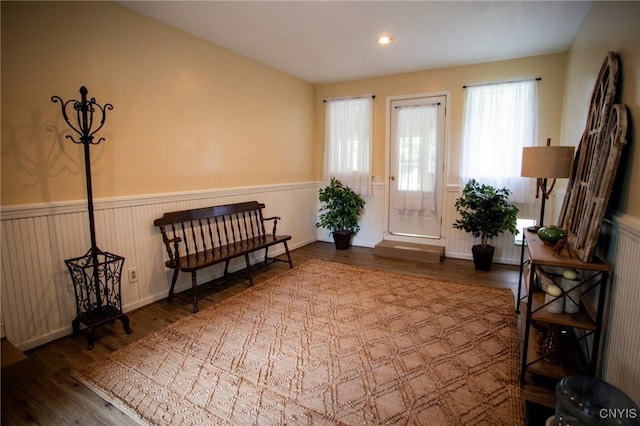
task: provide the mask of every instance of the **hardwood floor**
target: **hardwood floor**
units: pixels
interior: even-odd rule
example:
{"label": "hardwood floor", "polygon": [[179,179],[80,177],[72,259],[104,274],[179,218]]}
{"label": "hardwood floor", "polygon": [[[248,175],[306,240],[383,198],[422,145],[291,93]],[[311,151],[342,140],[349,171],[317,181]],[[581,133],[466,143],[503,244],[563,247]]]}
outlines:
{"label": "hardwood floor", "polygon": [[[171,303],[162,300],[128,313],[133,334],[124,334],[120,321],[97,329],[95,346],[92,351],[86,351],[86,336],[83,332],[76,338],[68,336],[26,352],[36,373],[36,379],[2,392],[1,425],[66,425],[70,424],[89,425],[133,425],[137,423],[78,382],[70,375],[72,371],[186,316],[192,315],[191,304],[178,300]],[[517,290],[518,267],[494,264],[491,272],[476,272],[471,261],[446,259],[440,264],[419,264],[406,261],[376,257],[371,248],[353,247],[345,251],[337,251],[331,243],[316,242],[291,252],[294,265],[299,265],[308,260],[314,258],[389,271],[430,277],[435,279],[489,285]],[[247,289],[246,281],[234,277],[229,283],[201,293],[200,309],[205,309]],[[263,282],[289,269],[286,263],[276,263],[255,272],[255,284]]]}

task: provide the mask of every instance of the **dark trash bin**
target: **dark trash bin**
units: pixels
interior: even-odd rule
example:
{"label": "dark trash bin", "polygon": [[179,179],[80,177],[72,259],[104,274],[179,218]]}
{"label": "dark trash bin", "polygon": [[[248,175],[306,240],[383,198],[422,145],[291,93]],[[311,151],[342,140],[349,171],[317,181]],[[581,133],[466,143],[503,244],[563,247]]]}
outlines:
{"label": "dark trash bin", "polygon": [[640,410],[637,404],[623,392],[610,384],[595,378],[583,376],[570,376],[562,379],[556,386],[556,403],[555,426],[562,426],[640,426]]}

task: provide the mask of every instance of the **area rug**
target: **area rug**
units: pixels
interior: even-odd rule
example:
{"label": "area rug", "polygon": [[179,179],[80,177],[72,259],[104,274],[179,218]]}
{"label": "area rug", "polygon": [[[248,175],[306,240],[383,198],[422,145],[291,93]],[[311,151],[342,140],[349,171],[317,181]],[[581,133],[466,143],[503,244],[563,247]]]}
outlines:
{"label": "area rug", "polygon": [[316,260],[312,260],[210,308],[176,322],[73,373],[76,378],[144,425],[388,425],[392,424],[439,425],[523,425],[522,407],[518,377],[518,347],[513,294],[508,290],[485,286],[451,283]]}

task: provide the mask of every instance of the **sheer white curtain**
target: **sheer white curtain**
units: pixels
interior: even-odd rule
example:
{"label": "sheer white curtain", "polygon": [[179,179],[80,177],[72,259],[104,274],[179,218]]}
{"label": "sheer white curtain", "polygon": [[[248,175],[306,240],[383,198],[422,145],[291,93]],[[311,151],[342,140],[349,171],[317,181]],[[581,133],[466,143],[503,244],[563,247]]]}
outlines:
{"label": "sheer white curtain", "polygon": [[399,107],[397,117],[398,164],[397,166],[398,190],[395,200],[395,208],[403,210],[419,210],[426,216],[436,216],[435,189],[436,185],[437,143],[437,136],[438,104],[407,107]]}
{"label": "sheer white curtain", "polygon": [[473,178],[484,184],[492,185],[498,188],[506,187],[512,191],[511,202],[523,203],[528,199],[532,180],[520,177],[522,148],[535,145],[537,138],[537,81],[531,80],[469,87],[465,89],[465,101],[463,122],[461,176],[463,184]]}
{"label": "sheer white curtain", "polygon": [[329,100],[326,103],[326,130],[324,179],[328,182],[333,175],[360,195],[369,195],[371,191],[371,162],[372,114],[373,98],[369,96],[364,98]]}

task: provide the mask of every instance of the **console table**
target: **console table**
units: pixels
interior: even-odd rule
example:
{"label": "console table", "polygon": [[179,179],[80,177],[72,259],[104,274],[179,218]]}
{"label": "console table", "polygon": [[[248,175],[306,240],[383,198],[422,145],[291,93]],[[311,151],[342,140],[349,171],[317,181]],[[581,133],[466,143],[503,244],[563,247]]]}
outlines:
{"label": "console table", "polygon": [[[598,375],[598,363],[601,347],[605,307],[608,291],[609,265],[599,259],[586,263],[571,255],[568,248],[556,253],[551,246],[544,244],[535,233],[525,231],[521,250],[520,277],[516,313],[523,309],[526,315],[520,320],[523,338],[520,379],[523,385],[523,399],[551,407],[555,405],[554,387],[557,381],[563,377],[578,374],[593,376]],[[545,295],[541,285],[541,277],[561,288],[562,269],[576,269],[581,277],[569,291],[562,290],[562,294],[558,298],[565,296],[570,291],[572,297],[579,305],[579,311],[575,313],[550,313],[548,307],[556,298],[545,301]],[[553,359],[538,350],[540,345],[536,333],[536,329],[542,332],[551,328],[557,333],[557,359]]]}

